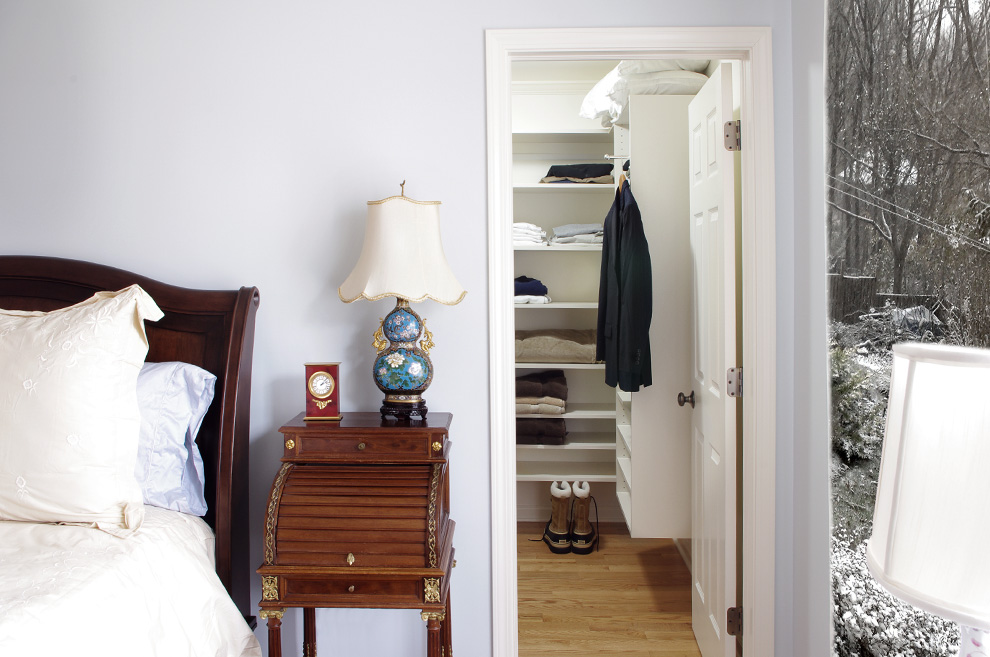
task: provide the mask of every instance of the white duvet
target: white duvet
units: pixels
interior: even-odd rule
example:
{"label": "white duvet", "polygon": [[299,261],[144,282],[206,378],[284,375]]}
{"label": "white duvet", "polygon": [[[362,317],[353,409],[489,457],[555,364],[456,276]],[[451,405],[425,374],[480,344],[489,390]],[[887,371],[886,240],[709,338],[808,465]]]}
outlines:
{"label": "white duvet", "polygon": [[172,657],[189,656],[229,657],[261,656],[260,645],[214,573],[212,532],[200,518],[147,505],[145,520],[139,531],[125,540],[87,527],[0,521],[0,656],[73,657],[103,655]]}

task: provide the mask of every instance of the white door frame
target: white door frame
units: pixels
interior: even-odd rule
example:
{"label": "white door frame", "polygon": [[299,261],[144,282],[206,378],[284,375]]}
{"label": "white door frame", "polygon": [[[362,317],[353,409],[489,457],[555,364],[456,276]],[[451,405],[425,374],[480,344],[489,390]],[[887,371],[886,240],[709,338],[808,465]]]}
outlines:
{"label": "white door frame", "polygon": [[648,28],[609,28],[486,30],[489,251],[490,377],[491,389],[491,469],[493,657],[518,656],[515,447],[509,440],[514,420],[514,322],[512,302],[513,258],[510,222],[512,211],[511,62],[521,60],[588,60],[666,57],[741,60],[740,116],[743,124],[742,173],[742,311],[744,371],[742,477],[743,515],[742,553],[743,649],[746,655],[774,656],[774,622],[776,355],[775,204],[771,33],[768,27]]}

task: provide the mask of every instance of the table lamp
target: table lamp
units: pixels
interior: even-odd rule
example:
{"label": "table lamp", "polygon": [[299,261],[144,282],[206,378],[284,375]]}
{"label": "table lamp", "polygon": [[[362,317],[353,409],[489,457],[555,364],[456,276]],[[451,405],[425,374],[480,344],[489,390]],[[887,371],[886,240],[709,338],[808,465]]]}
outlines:
{"label": "table lamp", "polygon": [[418,201],[405,196],[403,182],[401,195],[368,202],[364,243],[356,265],[338,290],[339,297],[347,304],[361,298],[373,300],[396,296],[396,306],[381,322],[374,335],[373,347],[378,351],[373,366],[373,379],[385,396],[381,411],[383,419],[389,415],[408,420],[415,415],[425,420],[428,410],[422,395],[432,381],[434,370],[428,354],[434,344],[422,318],[410,308],[410,303],[430,299],[449,306],[459,303],[466,293],[454,276],[445,258],[440,237],[438,201]]}
{"label": "table lamp", "polygon": [[990,463],[990,350],[950,346],[907,343],[895,345],[886,427],[872,531],[867,547],[867,563],[874,578],[891,593],[918,608],[959,623],[961,632],[960,657],[990,655]]}

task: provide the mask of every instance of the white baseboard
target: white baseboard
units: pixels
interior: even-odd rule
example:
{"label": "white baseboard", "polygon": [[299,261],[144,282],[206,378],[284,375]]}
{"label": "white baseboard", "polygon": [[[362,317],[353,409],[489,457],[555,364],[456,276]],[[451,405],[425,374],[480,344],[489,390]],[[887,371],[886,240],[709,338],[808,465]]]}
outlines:
{"label": "white baseboard", "polygon": [[674,544],[687,567],[690,573],[692,567],[691,552],[691,541],[690,537],[685,539],[674,539]]}

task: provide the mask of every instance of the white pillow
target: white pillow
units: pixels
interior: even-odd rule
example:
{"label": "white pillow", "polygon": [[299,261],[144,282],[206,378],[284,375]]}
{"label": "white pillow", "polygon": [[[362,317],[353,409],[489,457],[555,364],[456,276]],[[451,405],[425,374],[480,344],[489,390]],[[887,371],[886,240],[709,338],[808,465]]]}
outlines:
{"label": "white pillow", "polygon": [[623,76],[643,74],[663,71],[684,70],[702,73],[707,70],[711,60],[693,60],[683,59],[671,60],[622,60],[617,67],[618,73]]}
{"label": "white pillow", "polygon": [[139,528],[144,514],[141,493],[134,475],[140,419],[136,399],[136,380],[148,348],[143,320],[157,321],[164,315],[145,291],[136,285],[117,292],[101,292],[78,304],[46,313],[0,310],[0,519],[30,521],[92,524],[108,532],[125,535]]}
{"label": "white pillow", "polygon": [[609,116],[613,106],[613,101],[609,98],[609,94],[619,79],[618,66],[597,82],[585,97],[579,110],[579,116],[588,119],[601,119]]}
{"label": "white pillow", "polygon": [[141,487],[144,503],[201,517],[206,514],[204,464],[195,439],[214,396],[216,375],[194,365],[180,362],[145,363],[137,379],[137,398],[141,416],[141,421],[135,475]]}
{"label": "white pillow", "polygon": [[624,108],[630,95],[694,95],[700,90],[708,79],[704,74],[687,71],[679,70],[677,71],[664,71],[621,77],[610,91],[608,95],[615,103]]}

